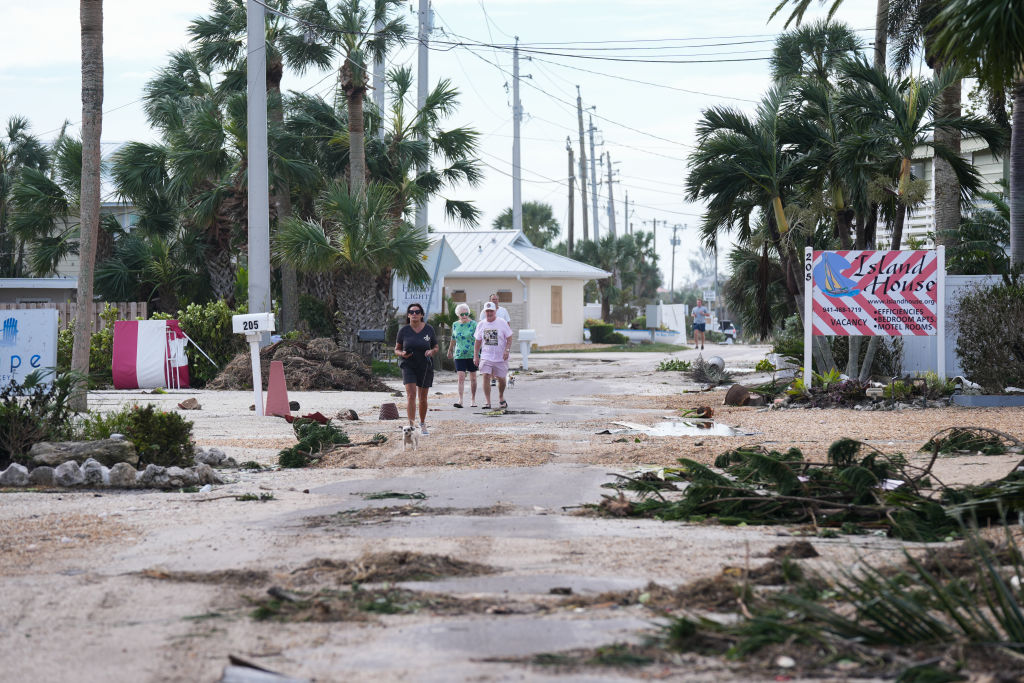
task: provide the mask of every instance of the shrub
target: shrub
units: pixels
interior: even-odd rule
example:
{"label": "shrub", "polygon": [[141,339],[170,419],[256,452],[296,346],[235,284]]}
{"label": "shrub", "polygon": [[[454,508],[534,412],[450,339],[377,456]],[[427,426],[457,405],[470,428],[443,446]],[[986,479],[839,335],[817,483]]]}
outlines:
{"label": "shrub", "polygon": [[51,371],[37,370],[26,377],[23,383],[12,381],[0,390],[0,469],[5,469],[12,462],[26,463],[28,452],[34,444],[43,441],[64,439],[72,434],[72,413],[69,403],[70,395],[84,379],[78,374],[69,372],[57,374],[49,384],[45,381]]}
{"label": "shrub", "polygon": [[656,371],[670,371],[689,372],[692,368],[691,362],[675,358],[671,358],[660,361]]}
{"label": "shrub", "polygon": [[590,331],[590,341],[593,343],[615,343],[608,341],[608,337],[614,333],[614,326],[610,324],[601,322],[594,322],[587,325]]}
{"label": "shrub", "polygon": [[112,433],[121,433],[134,444],[140,460],[140,465],[153,464],[164,466],[188,467],[193,465],[194,447],[192,440],[192,423],[177,413],[159,411],[152,405],[141,406],[133,405],[116,412],[104,414],[94,413],[87,416],[80,426],[81,437],[90,440],[109,438]]}
{"label": "shrub", "polygon": [[1008,386],[1024,386],[1024,283],[1019,279],[1007,279],[1004,283],[990,288],[974,287],[957,301],[953,315],[958,330],[956,347],[965,375],[988,391],[1001,392]]}
{"label": "shrub", "polygon": [[803,328],[799,315],[795,314],[785,319],[782,330],[775,334],[772,352],[784,357],[794,359],[798,364],[803,362]]}
{"label": "shrub", "polygon": [[[104,328],[92,334],[90,339],[89,384],[92,388],[112,384],[112,359],[114,324],[118,318],[118,310],[108,303],[100,314]],[[74,337],[74,322],[70,326],[59,331],[57,343],[57,366],[58,372],[67,372],[71,370],[72,353]]]}
{"label": "shrub", "polygon": [[[232,315],[246,313],[245,309],[232,310],[222,299],[205,304],[189,304],[186,309],[178,311],[177,318],[184,333],[190,337],[219,367],[215,367],[191,344],[186,345],[186,353],[189,359],[191,385],[196,386],[204,385],[218,374],[220,369],[246,348],[245,336],[232,333]],[[172,317],[168,314],[155,314],[153,319],[168,319]]]}
{"label": "shrub", "polygon": [[646,316],[640,316],[632,320],[630,324],[631,329],[647,329]]}
{"label": "shrub", "polygon": [[625,335],[621,333],[612,331],[606,338],[604,343],[619,345],[624,345],[629,343],[629,338]]}
{"label": "shrub", "polygon": [[379,377],[402,377],[402,371],[398,364],[377,360],[371,360],[371,370],[373,375]]}

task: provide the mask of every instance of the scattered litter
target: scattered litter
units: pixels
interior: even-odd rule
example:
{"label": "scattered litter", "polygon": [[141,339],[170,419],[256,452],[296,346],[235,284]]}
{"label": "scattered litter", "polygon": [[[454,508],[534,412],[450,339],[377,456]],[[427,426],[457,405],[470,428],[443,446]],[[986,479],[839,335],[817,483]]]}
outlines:
{"label": "scattered litter", "polygon": [[191,397],[178,403],[177,407],[182,410],[201,410],[202,406],[196,398]]}

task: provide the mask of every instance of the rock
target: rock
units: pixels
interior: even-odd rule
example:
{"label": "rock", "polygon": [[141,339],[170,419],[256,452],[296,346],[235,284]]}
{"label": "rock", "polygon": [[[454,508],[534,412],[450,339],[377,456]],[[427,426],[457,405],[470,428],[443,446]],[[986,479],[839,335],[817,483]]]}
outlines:
{"label": "rock", "polygon": [[38,442],[31,448],[29,455],[35,465],[56,466],[70,460],[80,464],[91,458],[108,467],[120,462],[137,465],[139,460],[133,443],[126,440],[104,439],[103,440],[74,442]]}
{"label": "rock", "polygon": [[757,394],[750,394],[743,405],[757,407],[765,406],[766,402],[764,396]]}
{"label": "rock", "polygon": [[97,486],[109,485],[109,469],[94,459],[90,458],[81,466],[81,470],[84,477],[86,485]]}
{"label": "rock", "polygon": [[166,468],[151,463],[138,475],[137,482],[139,486],[155,488],[164,488],[168,486],[169,479],[166,473]]}
{"label": "rock", "polygon": [[232,457],[228,457],[220,464],[224,468],[237,468],[238,464],[236,460]]}
{"label": "rock", "polygon": [[178,408],[184,410],[201,410],[202,406],[195,397],[191,397],[186,399],[178,404]]}
{"label": "rock", "polygon": [[196,463],[203,463],[213,467],[221,466],[228,457],[221,449],[215,447],[198,448],[194,457]]}
{"label": "rock", "polygon": [[352,409],[339,410],[335,417],[340,420],[356,421],[359,420],[358,414]]}
{"label": "rock", "polygon": [[870,387],[865,390],[866,396],[873,399],[878,399],[883,398],[884,394],[884,389],[881,387]]}
{"label": "rock", "polygon": [[82,485],[85,481],[85,477],[76,461],[70,460],[57,466],[53,473],[55,485],[68,487]]}
{"label": "rock", "polygon": [[18,463],[11,463],[6,470],[0,473],[0,486],[16,487],[25,486],[30,482],[29,470],[24,466]]}
{"label": "rock", "polygon": [[201,463],[191,468],[195,474],[198,484],[212,484],[219,485],[224,483],[223,479],[207,464]]}
{"label": "rock", "polygon": [[136,469],[131,465],[122,462],[114,465],[109,472],[109,485],[113,487],[124,488],[130,488],[135,486],[138,473]]}
{"label": "rock", "polygon": [[35,468],[29,473],[31,483],[37,486],[50,487],[54,486],[54,468],[47,466],[40,466]]}
{"label": "rock", "polygon": [[296,411],[300,410],[300,405],[298,401],[289,401],[289,409],[293,411]]}
{"label": "rock", "polygon": [[190,479],[195,480],[194,474],[190,477],[186,470],[180,467],[172,466],[166,469],[165,473],[167,477],[167,486],[175,488],[192,485],[189,481]]}

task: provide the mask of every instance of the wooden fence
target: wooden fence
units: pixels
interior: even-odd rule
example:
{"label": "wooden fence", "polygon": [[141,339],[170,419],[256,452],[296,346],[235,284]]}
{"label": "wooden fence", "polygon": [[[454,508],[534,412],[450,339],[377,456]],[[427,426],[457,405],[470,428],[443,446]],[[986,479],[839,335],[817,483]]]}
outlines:
{"label": "wooden fence", "polygon": [[[0,304],[0,311],[26,309],[58,309],[58,324],[61,329],[71,326],[76,314],[76,305],[73,301],[68,303],[6,304]],[[117,320],[127,320],[146,319],[148,315],[148,307],[146,302],[109,302],[110,306],[117,310]],[[108,302],[97,302],[92,305],[92,332],[98,331],[105,326],[100,315],[108,304]]]}

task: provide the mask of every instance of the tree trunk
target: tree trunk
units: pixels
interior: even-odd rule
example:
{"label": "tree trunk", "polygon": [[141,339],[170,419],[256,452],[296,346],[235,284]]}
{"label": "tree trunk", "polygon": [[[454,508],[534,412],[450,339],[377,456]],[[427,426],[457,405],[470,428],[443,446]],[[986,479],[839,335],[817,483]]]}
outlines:
{"label": "tree trunk", "polygon": [[890,246],[890,250],[900,250],[903,236],[903,231],[907,209],[901,198],[897,203],[897,210],[892,233],[892,238]]}
{"label": "tree trunk", "polygon": [[211,288],[216,298],[223,300],[230,306],[234,306],[235,293],[234,289],[235,281],[235,273],[230,251],[222,249],[214,252],[207,258],[207,267],[210,279]]}
{"label": "tree trunk", "polygon": [[885,73],[886,69],[886,59],[889,0],[877,0],[876,9],[876,19],[874,39],[874,68],[881,73]]}
{"label": "tree trunk", "polygon": [[881,336],[871,336],[860,371],[859,380],[866,381],[871,377],[871,371],[878,346],[881,341]]}
{"label": "tree trunk", "polygon": [[862,336],[858,335],[853,335],[848,337],[848,356],[845,374],[852,379],[858,377],[859,371],[859,360]]}
{"label": "tree trunk", "polygon": [[362,191],[366,184],[365,139],[365,126],[363,108],[363,104],[366,88],[353,83],[350,63],[348,59],[342,69],[343,89],[346,95],[349,135],[349,157],[350,191],[354,194]]}
{"label": "tree trunk", "polygon": [[334,283],[337,306],[338,336],[339,345],[354,351],[357,346],[357,332],[361,329],[379,329],[386,326],[391,304],[389,294],[378,286],[377,280],[370,274],[361,270],[345,269],[335,275]]}
{"label": "tree trunk", "polygon": [[1018,268],[1024,265],[1024,77],[1016,83],[1013,92],[1013,123],[1011,137],[1010,164],[1010,254],[1011,267]]}
{"label": "tree trunk", "polygon": [[[955,173],[949,163],[935,155],[933,159],[934,188],[935,245],[948,245],[955,243],[961,220],[960,207],[960,186]],[[947,117],[959,116],[961,112],[961,79],[957,80],[941,94],[940,116]],[[939,127],[934,130],[934,143],[945,145],[959,154],[961,143],[961,132],[945,127]]]}
{"label": "tree trunk", "polygon": [[[103,89],[103,23],[102,0],[80,0],[82,99],[82,167],[80,197],[80,258],[72,358],[72,369],[87,376],[89,369],[92,316],[93,282],[96,242],[99,225],[101,148]],[[83,383],[71,398],[71,405],[74,410],[83,411],[88,409],[87,386]]]}

